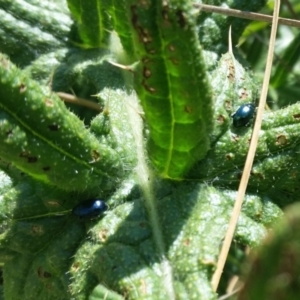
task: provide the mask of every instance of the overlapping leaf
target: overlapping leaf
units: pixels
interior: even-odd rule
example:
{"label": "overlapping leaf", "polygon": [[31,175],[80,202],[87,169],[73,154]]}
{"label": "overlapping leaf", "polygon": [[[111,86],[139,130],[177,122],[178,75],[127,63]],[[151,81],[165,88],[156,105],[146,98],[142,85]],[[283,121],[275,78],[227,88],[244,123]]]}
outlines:
{"label": "overlapping leaf", "polygon": [[[2,145],[0,151],[0,156],[4,159],[11,162],[21,169],[40,180],[57,185],[68,190],[81,190],[101,184],[103,189],[109,186],[109,176],[121,172],[117,156],[114,150],[107,146],[101,145],[91,133],[84,128],[84,124],[74,115],[70,113],[63,103],[48,90],[43,89],[35,82],[29,79],[6,59],[1,55],[0,78],[1,115],[0,130]],[[37,117],[29,117],[33,110]]]}
{"label": "overlapping leaf", "polygon": [[[66,196],[59,191],[53,192],[46,186],[25,180],[23,184],[18,184],[4,194],[4,199],[1,204],[1,210],[6,209],[7,221],[11,226],[1,237],[1,259],[6,265],[4,275],[5,281],[18,282],[19,289],[7,288],[5,297],[31,299],[40,295],[42,300],[50,291],[45,286],[51,287],[50,295],[52,299],[64,299],[72,297],[78,299],[85,298],[98,283],[106,285],[105,287],[131,299],[165,299],[168,295],[161,276],[162,266],[160,257],[156,255],[156,250],[142,198],[134,196],[134,184],[128,180],[107,202],[112,207],[101,220],[84,223],[70,215],[39,217],[35,209],[36,218],[12,222],[10,218],[24,216],[35,207],[59,212],[60,204]],[[167,256],[173,268],[173,279],[170,283],[179,299],[192,298],[215,299],[216,295],[212,291],[209,281],[217,259],[220,244],[227,226],[233,203],[234,196],[230,191],[226,194],[206,185],[192,184],[171,185],[167,191],[162,184],[162,191],[158,193],[159,204],[158,208],[167,249]],[[282,212],[270,202],[253,196],[248,198],[240,220],[237,235],[246,244],[257,245],[266,232],[260,222],[267,224],[279,217]],[[35,282],[34,289],[27,288]],[[64,205],[70,205],[71,198]],[[67,290],[61,287],[71,285]],[[17,263],[18,269],[11,268]],[[118,198],[120,204],[115,206]]]}
{"label": "overlapping leaf", "polygon": [[[138,60],[138,64],[134,71],[134,85],[142,104],[150,131],[148,150],[149,156],[158,172],[162,177],[179,179],[183,177],[193,164],[204,157],[209,147],[209,138],[208,133],[212,126],[212,99],[211,90],[206,75],[206,68],[202,56],[200,45],[195,33],[195,21],[191,13],[191,6],[175,0],[170,2],[154,1],[147,3],[132,1],[127,2],[128,19],[131,20],[131,27],[134,33],[133,37],[134,49]],[[188,43],[182,43],[183,38],[188,39]]]}
{"label": "overlapping leaf", "polygon": [[29,65],[32,60],[36,59],[39,55],[47,53],[55,49],[66,46],[67,36],[71,22],[68,12],[64,8],[64,4],[42,1],[31,1],[17,0],[18,1],[0,0],[0,52],[9,54],[10,58],[13,62],[23,66]]}

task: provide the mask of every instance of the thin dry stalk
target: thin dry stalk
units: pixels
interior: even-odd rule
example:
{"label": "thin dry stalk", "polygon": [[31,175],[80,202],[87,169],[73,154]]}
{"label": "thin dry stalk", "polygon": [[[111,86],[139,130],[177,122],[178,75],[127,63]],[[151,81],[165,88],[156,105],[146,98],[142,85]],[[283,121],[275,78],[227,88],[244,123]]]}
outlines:
{"label": "thin dry stalk", "polygon": [[274,48],[275,44],[278,22],[280,4],[280,0],[275,0],[275,5],[273,15],[273,21],[271,33],[264,79],[255,123],[251,140],[245,164],[236,199],[229,225],[219,257],[216,270],[213,276],[211,281],[214,291],[216,291],[219,283],[228,254],[229,250],[234,234],[240,213],[242,205],[250,175],[250,172],[253,164],[256,148],[257,148],[259,133],[261,126],[264,109],[266,102],[267,95],[270,78],[273,59]]}
{"label": "thin dry stalk", "polygon": [[[263,14],[244,11],[238,10],[219,7],[211,5],[201,4],[194,4],[194,7],[200,10],[200,11],[216,13],[222,14],[239,18],[249,19],[250,20],[257,21],[261,21],[270,23],[273,21],[273,17],[269,15]],[[289,19],[285,18],[278,18],[278,23],[282,25],[286,25],[294,27],[300,28],[300,21],[298,20]]]}
{"label": "thin dry stalk", "polygon": [[77,105],[84,106],[95,110],[99,112],[103,111],[102,107],[98,104],[92,101],[76,97],[76,96],[62,92],[57,92],[57,95],[65,102],[71,103]]}

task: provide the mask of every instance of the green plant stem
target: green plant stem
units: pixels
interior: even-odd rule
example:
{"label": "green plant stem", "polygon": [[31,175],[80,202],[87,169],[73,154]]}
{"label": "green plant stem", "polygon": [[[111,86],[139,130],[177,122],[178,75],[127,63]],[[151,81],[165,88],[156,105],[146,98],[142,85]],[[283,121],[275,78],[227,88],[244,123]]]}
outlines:
{"label": "green plant stem", "polygon": [[148,212],[149,222],[152,228],[153,238],[154,241],[161,260],[161,271],[163,275],[162,277],[164,282],[163,286],[166,288],[170,300],[175,300],[175,293],[173,283],[173,274],[171,265],[166,256],[166,249],[163,234],[156,203],[156,199],[153,187],[154,177],[148,167],[146,160],[144,149],[143,126],[142,118],[140,116],[137,112],[142,110],[138,107],[136,94],[132,94],[130,98],[131,102],[127,107],[129,117],[136,143],[136,148],[138,160],[138,163],[136,168],[137,180],[143,193],[146,207]]}

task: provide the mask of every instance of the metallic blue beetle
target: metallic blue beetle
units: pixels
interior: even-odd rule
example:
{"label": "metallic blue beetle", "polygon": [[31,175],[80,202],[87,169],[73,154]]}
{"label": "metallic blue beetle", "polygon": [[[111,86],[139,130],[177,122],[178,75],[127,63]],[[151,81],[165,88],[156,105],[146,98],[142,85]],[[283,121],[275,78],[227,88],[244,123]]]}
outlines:
{"label": "metallic blue beetle", "polygon": [[89,220],[94,219],[98,217],[104,212],[108,209],[108,205],[103,201],[98,199],[90,199],[92,200],[87,200],[80,203],[73,208],[72,213],[75,216],[83,220]]}
{"label": "metallic blue beetle", "polygon": [[251,103],[247,103],[249,104],[244,104],[239,107],[236,112],[231,115],[231,116],[233,119],[233,126],[236,127],[241,127],[248,126],[250,122],[251,119],[253,118],[255,110],[255,106]]}

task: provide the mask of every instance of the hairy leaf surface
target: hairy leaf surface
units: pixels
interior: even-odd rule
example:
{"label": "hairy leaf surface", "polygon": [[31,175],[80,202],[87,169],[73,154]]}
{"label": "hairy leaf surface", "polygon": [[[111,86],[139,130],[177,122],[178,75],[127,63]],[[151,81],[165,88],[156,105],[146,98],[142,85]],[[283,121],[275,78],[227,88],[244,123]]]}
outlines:
{"label": "hairy leaf surface", "polygon": [[[2,143],[0,151],[0,156],[6,160],[13,162],[17,167],[43,181],[54,184],[68,190],[80,190],[102,184],[102,188],[109,187],[109,177],[114,173],[121,173],[116,152],[108,146],[101,145],[91,133],[84,128],[84,124],[66,108],[62,101],[45,88],[43,89],[35,82],[29,79],[3,56],[0,56],[0,78],[1,116],[0,131]],[[31,111],[35,111],[37,118],[30,117]]]}
{"label": "hairy leaf surface", "polygon": [[[112,208],[100,219],[83,223],[71,215],[59,215],[59,205],[53,206],[53,198],[56,198],[57,204],[61,204],[66,195],[52,192],[45,186],[25,181],[21,186],[17,185],[4,194],[4,199],[1,203],[1,209],[8,216],[7,221],[11,225],[9,230],[2,234],[0,241],[0,260],[5,263],[4,275],[5,281],[14,282],[20,287],[15,289],[13,283],[4,291],[7,298],[16,298],[31,299],[40,295],[40,299],[64,299],[72,297],[79,299],[85,299],[98,284],[105,283],[105,287],[129,299],[166,299],[167,293],[161,275],[161,262],[156,250],[142,198],[134,196],[134,186],[128,182],[120,187],[112,197],[105,199]],[[214,269],[219,250],[228,222],[234,199],[230,193],[225,194],[205,185],[183,183],[170,186],[168,190],[162,188],[158,209],[162,224],[162,231],[167,245],[167,256],[173,268],[172,284],[178,299],[217,299],[210,285],[210,278]],[[278,208],[267,201],[263,201],[258,197],[248,197],[237,230],[237,238],[248,244],[257,245],[267,231],[262,224],[271,215],[271,223],[280,216]],[[29,212],[35,202],[37,209],[42,201],[45,209],[57,210],[54,216],[42,217],[36,213],[35,218],[12,221],[11,217],[15,218]],[[12,206],[12,198],[17,199],[16,206]],[[115,204],[118,197],[122,201],[117,205]],[[70,205],[71,198],[63,205]],[[17,263],[17,269],[11,266]],[[50,293],[47,287],[51,286]]]}

